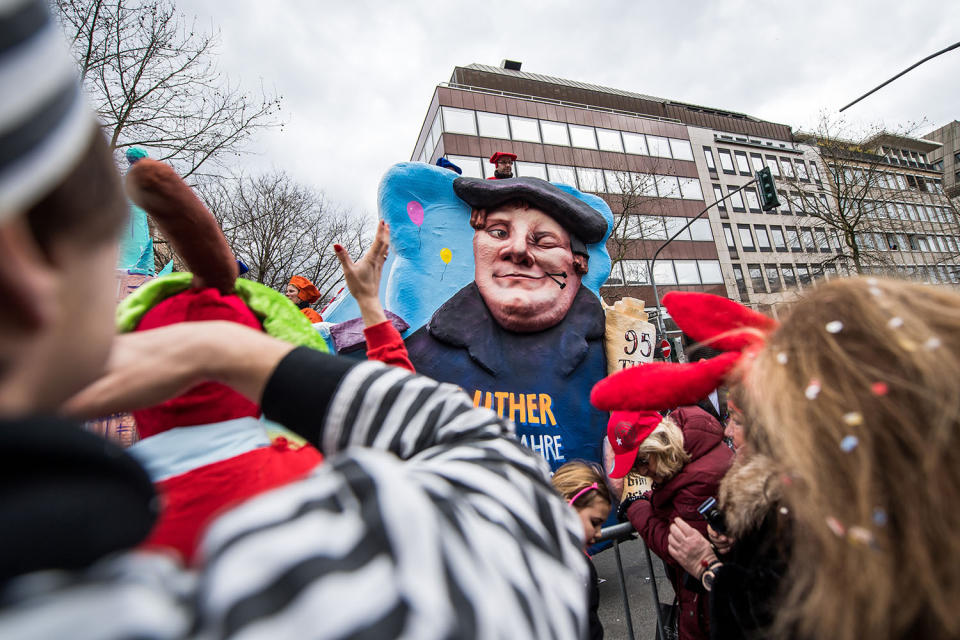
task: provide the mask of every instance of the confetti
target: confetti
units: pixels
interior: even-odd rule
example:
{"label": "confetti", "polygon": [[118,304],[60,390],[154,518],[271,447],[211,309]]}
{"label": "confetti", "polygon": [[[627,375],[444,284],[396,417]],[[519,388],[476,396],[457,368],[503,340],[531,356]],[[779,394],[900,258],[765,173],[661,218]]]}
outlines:
{"label": "confetti", "polygon": [[876,525],[882,527],[887,525],[888,519],[886,511],[880,507],[876,507],[873,512],[873,521]]}
{"label": "confetti", "polygon": [[884,382],[880,381],[872,384],[870,388],[871,392],[872,393],[877,396],[886,396],[889,390],[888,385]]}
{"label": "confetti", "polygon": [[787,515],[789,512],[788,508],[784,506],[781,506],[779,510],[780,514],[785,515]]}
{"label": "confetti", "polygon": [[863,423],[863,419],[862,414],[858,412],[855,411],[844,414],[843,419],[844,423],[849,426],[857,426]]}
{"label": "confetti", "polygon": [[808,400],[814,400],[820,394],[821,388],[819,381],[812,379],[809,383],[804,392],[805,395]]}
{"label": "confetti", "polygon": [[843,324],[840,320],[836,320],[827,323],[825,327],[827,332],[833,334],[839,333],[843,328]]}
{"label": "confetti", "polygon": [[844,452],[849,453],[858,446],[859,442],[858,438],[853,435],[847,435],[842,439],[840,443],[840,447]]}
{"label": "confetti", "polygon": [[870,294],[876,297],[880,297],[882,294],[882,290],[877,287],[873,286],[868,289],[868,290]]}
{"label": "confetti", "polygon": [[782,365],[787,363],[788,361],[788,356],[786,352],[779,352],[776,357],[778,363]]}
{"label": "confetti", "polygon": [[898,316],[893,316],[888,322],[888,327],[892,329],[896,329],[902,327],[904,323],[903,319]]}
{"label": "confetti", "polygon": [[875,278],[871,277],[866,279],[866,283],[870,286],[874,287],[878,285],[879,281]]}
{"label": "confetti", "polygon": [[928,350],[934,350],[940,347],[942,344],[941,340],[937,336],[932,336],[926,340],[924,344],[924,348]]}
{"label": "confetti", "polygon": [[836,536],[841,537],[845,536],[846,531],[842,523],[836,518],[832,516],[828,516],[825,520],[828,527]]}
{"label": "confetti", "polygon": [[866,546],[872,546],[874,542],[874,534],[865,528],[860,526],[851,526],[847,534],[849,540],[854,543]]}

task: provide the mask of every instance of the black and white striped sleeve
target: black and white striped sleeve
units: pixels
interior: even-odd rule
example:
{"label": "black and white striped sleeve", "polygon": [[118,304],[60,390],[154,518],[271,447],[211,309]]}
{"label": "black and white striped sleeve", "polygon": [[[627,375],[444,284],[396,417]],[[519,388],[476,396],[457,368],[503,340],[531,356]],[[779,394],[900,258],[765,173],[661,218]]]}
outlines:
{"label": "black and white striped sleeve", "polygon": [[552,491],[545,462],[513,439],[513,426],[486,409],[475,409],[461,389],[376,363],[360,363],[343,370],[329,399],[317,437],[328,460],[306,480],[257,498],[221,517],[210,529],[204,543],[204,577],[199,597],[201,631],[212,636],[420,638],[475,637],[580,638],[585,630],[587,566],[581,548],[582,527],[576,515]]}

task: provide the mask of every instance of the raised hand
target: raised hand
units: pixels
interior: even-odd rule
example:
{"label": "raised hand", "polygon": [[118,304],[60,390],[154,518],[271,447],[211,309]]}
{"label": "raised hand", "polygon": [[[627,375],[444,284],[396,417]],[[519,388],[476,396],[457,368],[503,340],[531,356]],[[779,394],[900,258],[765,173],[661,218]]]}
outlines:
{"label": "raised hand", "polygon": [[334,245],[334,252],[341,264],[347,286],[359,306],[366,327],[386,321],[386,316],[379,301],[379,290],[383,266],[388,255],[390,242],[389,227],[382,219],[378,226],[375,238],[369,249],[359,261],[355,262],[351,259],[347,251],[339,244]]}

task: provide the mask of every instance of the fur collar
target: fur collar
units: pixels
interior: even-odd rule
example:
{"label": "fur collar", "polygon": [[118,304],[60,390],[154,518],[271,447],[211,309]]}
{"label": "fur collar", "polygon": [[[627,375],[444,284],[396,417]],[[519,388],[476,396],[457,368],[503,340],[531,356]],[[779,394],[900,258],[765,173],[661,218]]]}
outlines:
{"label": "fur collar", "polygon": [[719,503],[725,517],[729,535],[737,540],[747,532],[759,528],[770,510],[780,501],[782,494],[778,470],[770,459],[757,453],[744,460],[738,457],[720,484],[719,495]]}

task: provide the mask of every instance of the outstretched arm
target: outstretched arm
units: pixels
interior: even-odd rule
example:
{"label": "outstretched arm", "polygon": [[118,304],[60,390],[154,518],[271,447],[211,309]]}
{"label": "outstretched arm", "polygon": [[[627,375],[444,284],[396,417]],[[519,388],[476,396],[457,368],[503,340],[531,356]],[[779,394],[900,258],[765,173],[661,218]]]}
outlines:
{"label": "outstretched arm", "polygon": [[373,243],[366,253],[358,262],[354,263],[345,249],[340,244],[334,245],[335,254],[340,262],[348,288],[358,304],[365,327],[364,333],[367,345],[367,355],[369,359],[376,360],[411,371],[415,371],[399,333],[388,320],[379,299],[379,292],[383,266],[389,252],[390,235],[388,225],[381,219]]}

